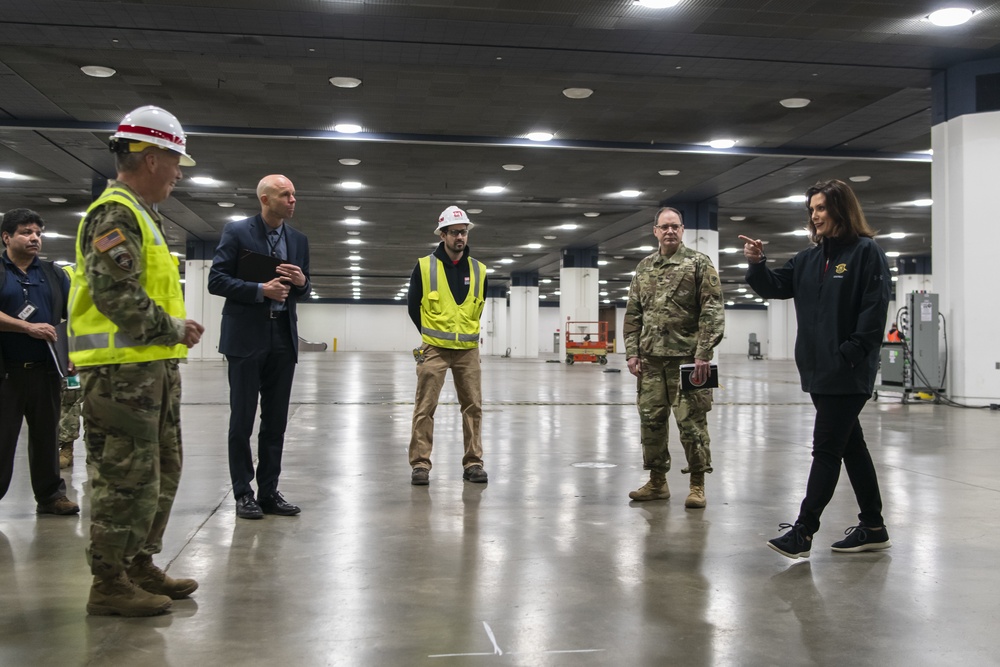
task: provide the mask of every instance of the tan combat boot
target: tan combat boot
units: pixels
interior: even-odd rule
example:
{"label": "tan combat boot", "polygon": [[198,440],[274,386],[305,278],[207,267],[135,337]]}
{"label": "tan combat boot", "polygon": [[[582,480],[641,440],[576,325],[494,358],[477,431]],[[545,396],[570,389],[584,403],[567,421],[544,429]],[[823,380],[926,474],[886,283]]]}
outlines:
{"label": "tan combat boot", "polygon": [[173,579],[153,563],[151,556],[137,555],[133,560],[127,571],[129,578],[143,590],[151,594],[166,596],[174,600],[186,598],[198,588],[198,582],[192,579]]}
{"label": "tan combat boot", "polygon": [[670,492],[667,484],[666,475],[664,472],[651,471],[649,481],[637,490],[629,493],[629,497],[633,500],[639,501],[662,500],[670,499]]}
{"label": "tan combat boot", "polygon": [[685,507],[695,509],[705,508],[707,503],[705,495],[705,475],[702,471],[701,473],[691,473],[690,486],[690,492],[685,501]]}
{"label": "tan combat boot", "polygon": [[91,615],[118,615],[126,617],[141,617],[158,615],[167,611],[171,605],[170,597],[162,595],[155,595],[141,589],[131,581],[126,573],[122,571],[112,578],[104,579],[95,576],[87,605],[87,613]]}
{"label": "tan combat boot", "polygon": [[73,442],[65,442],[60,443],[59,456],[60,469],[70,468],[73,464]]}

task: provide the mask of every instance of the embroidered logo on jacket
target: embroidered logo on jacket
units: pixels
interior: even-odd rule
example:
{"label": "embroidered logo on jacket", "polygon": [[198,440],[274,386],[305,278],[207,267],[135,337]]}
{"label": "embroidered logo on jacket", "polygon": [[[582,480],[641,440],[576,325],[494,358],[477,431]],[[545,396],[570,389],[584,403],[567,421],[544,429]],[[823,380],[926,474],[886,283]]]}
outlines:
{"label": "embroidered logo on jacket", "polygon": [[835,270],[837,274],[841,274],[846,273],[847,269],[845,262],[840,264],[836,265]]}

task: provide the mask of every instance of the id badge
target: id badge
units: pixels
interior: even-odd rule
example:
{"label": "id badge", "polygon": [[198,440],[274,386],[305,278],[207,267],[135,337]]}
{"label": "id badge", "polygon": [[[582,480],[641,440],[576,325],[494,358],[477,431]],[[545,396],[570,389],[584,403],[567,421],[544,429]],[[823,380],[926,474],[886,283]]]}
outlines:
{"label": "id badge", "polygon": [[33,313],[37,311],[37,307],[29,301],[26,300],[21,310],[16,316],[23,321],[27,321],[27,320]]}

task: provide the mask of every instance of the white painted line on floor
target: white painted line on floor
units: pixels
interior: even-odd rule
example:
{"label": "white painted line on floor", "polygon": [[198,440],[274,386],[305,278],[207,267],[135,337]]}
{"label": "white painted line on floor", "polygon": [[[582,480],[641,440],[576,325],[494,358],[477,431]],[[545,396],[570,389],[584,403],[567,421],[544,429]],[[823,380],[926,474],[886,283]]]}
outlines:
{"label": "white painted line on floor", "polygon": [[582,653],[591,653],[602,652],[606,649],[580,649],[578,650],[548,650],[542,652],[549,654],[559,654]]}
{"label": "white painted line on floor", "polygon": [[501,656],[503,655],[503,652],[498,645],[493,632],[491,628],[487,622],[483,621],[483,625],[491,642],[492,642],[494,649],[494,655]]}
{"label": "white painted line on floor", "polygon": [[443,654],[437,654],[429,655],[428,658],[439,658],[456,657],[479,656],[491,656],[496,655],[493,653],[482,652],[478,653],[465,653]]}

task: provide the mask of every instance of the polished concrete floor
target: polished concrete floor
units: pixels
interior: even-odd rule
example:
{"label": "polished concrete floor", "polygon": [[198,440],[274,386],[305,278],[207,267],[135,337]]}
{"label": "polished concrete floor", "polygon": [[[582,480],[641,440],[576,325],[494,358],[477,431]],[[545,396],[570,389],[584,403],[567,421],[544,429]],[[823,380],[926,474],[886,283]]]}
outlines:
{"label": "polished concrete floor", "polygon": [[227,386],[222,362],[193,362],[184,368],[185,471],[159,563],[175,575],[196,577],[202,586],[190,600],[175,602],[171,613],[148,620],[85,616],[90,577],[83,557],[88,525],[88,488],[82,441],[67,481],[83,508],[81,517],[35,516],[22,433],[14,485],[0,504],[0,665],[359,665],[986,665],[1000,662],[997,637],[1000,545],[1000,413],[901,402],[888,394],[868,406],[861,417],[880,475],[893,548],[881,553],[837,554],[827,549],[857,517],[846,475],[827,513],[808,562],[788,560],[764,546],[780,522],[794,520],[809,465],[813,411],[790,362],[721,358],[723,383],[710,418],[716,472],[709,477],[707,510],[684,510],[683,453],[676,444],[671,500],[631,504],[626,493],[643,482],[633,381],[620,354],[607,366],[493,358],[484,359],[484,439],[489,485],[462,482],[460,423],[450,380],[439,408],[431,486],[410,487],[406,452],[415,379],[412,359],[403,354],[311,353],[298,365],[280,489],[304,511],[295,518],[236,519],[226,468]]}

